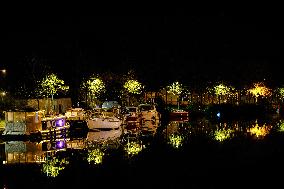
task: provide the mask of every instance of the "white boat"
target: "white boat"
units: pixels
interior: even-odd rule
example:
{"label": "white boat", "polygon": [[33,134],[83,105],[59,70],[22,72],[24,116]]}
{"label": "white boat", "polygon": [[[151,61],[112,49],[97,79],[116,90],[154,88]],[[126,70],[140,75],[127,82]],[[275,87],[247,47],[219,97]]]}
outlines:
{"label": "white boat", "polygon": [[101,142],[99,141],[113,140],[119,138],[122,134],[122,128],[120,127],[116,129],[106,130],[101,130],[99,129],[88,132],[87,137],[87,141],[91,142],[92,141]]}

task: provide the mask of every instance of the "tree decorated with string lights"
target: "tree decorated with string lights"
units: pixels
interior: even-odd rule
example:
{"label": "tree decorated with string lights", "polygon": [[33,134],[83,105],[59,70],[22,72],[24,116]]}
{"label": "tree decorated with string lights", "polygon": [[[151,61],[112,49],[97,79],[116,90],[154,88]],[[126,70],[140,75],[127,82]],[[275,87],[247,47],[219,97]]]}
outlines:
{"label": "tree decorated with string lights", "polygon": [[234,93],[232,92],[235,90],[232,86],[228,86],[224,84],[220,83],[222,84],[219,84],[213,87],[213,92],[218,98],[219,103],[220,105],[221,97],[224,96],[228,96]]}
{"label": "tree decorated with string lights", "polygon": [[65,93],[69,90],[69,86],[65,85],[64,81],[60,79],[59,79],[57,75],[53,73],[46,75],[39,83],[39,87],[36,89],[38,93],[42,96],[47,98],[51,97],[52,103],[52,112],[53,110],[53,106],[54,96],[59,94],[60,93]]}
{"label": "tree decorated with string lights", "polygon": [[106,90],[105,83],[98,76],[92,75],[94,76],[89,77],[89,79],[82,81],[80,88],[80,89],[82,96],[84,96],[86,103],[87,106],[88,102],[87,104],[88,100],[90,102],[89,105],[94,106],[94,102],[96,104],[98,99],[102,94],[106,92]]}
{"label": "tree decorated with string lights", "polygon": [[264,85],[264,83],[260,82],[256,83],[254,83],[252,88],[248,89],[247,92],[251,94],[255,97],[257,103],[258,100],[258,97],[262,96],[263,97],[271,96],[272,94],[272,90]]}
{"label": "tree decorated with string lights", "polygon": [[183,85],[177,81],[175,82],[174,82],[166,87],[167,91],[167,93],[174,94],[172,95],[177,96],[178,105],[178,109],[179,109],[179,105],[180,95],[183,93],[184,89]]}
{"label": "tree decorated with string lights", "polygon": [[128,97],[128,105],[130,102],[130,96],[134,96],[142,94],[144,87],[139,81],[132,79],[130,79],[126,81],[123,86],[124,90],[124,93],[126,93]]}

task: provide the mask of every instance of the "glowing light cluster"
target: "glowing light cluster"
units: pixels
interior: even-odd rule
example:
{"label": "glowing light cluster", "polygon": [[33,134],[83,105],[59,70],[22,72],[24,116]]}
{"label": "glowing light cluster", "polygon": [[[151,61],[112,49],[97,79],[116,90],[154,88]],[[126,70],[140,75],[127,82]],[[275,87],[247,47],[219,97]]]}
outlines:
{"label": "glowing light cluster", "polygon": [[140,152],[142,151],[143,147],[142,143],[140,142],[142,141],[135,142],[137,141],[130,141],[132,142],[127,142],[127,144],[125,148],[124,148],[128,155],[136,155]]}
{"label": "glowing light cluster", "polygon": [[5,96],[7,92],[3,91],[0,91],[1,96]]}
{"label": "glowing light cluster", "polygon": [[283,132],[284,132],[284,122],[282,120],[278,125],[278,131]]}
{"label": "glowing light cluster", "polygon": [[219,129],[215,131],[214,134],[214,138],[219,141],[221,142],[227,139],[231,138],[233,131],[232,129]]}
{"label": "glowing light cluster", "polygon": [[233,90],[233,88],[231,87],[225,86],[227,85],[220,84],[214,87],[214,93],[218,96],[226,95],[230,94],[231,90]]}
{"label": "glowing light cluster", "polygon": [[143,89],[143,87],[141,83],[136,80],[130,80],[126,81],[123,87],[130,93],[135,94],[141,94]]}
{"label": "glowing light cluster", "polygon": [[252,88],[247,91],[256,97],[256,98],[260,96],[270,96],[272,94],[271,89],[267,88],[262,82],[258,83],[255,83],[253,88]]}
{"label": "glowing light cluster", "polygon": [[168,92],[173,94],[176,95],[180,95],[181,94],[183,90],[183,86],[178,82],[175,82],[173,83],[166,88],[168,88]]}
{"label": "glowing light cluster", "polygon": [[105,92],[105,88],[106,88],[104,83],[101,79],[94,77],[93,77],[88,80],[87,80],[85,84],[82,84],[86,86],[88,90],[92,95],[96,96],[102,93],[103,92]]}
{"label": "glowing light cluster", "polygon": [[89,150],[88,153],[87,161],[90,163],[99,164],[101,164],[103,159],[104,153],[104,152],[99,149],[95,149],[93,150]]}
{"label": "glowing light cluster", "polygon": [[284,87],[280,88],[277,89],[279,90],[277,90],[279,94],[282,99],[284,98]]}
{"label": "glowing light cluster", "polygon": [[247,129],[247,132],[251,133],[251,134],[256,136],[258,138],[266,136],[270,131],[271,130],[271,126],[266,126],[265,123],[262,127],[258,125],[257,121],[256,124],[251,128]]}
{"label": "glowing light cluster", "polygon": [[40,93],[48,97],[48,96],[52,96],[58,93],[59,92],[65,92],[69,90],[69,86],[64,85],[64,81],[58,78],[57,75],[53,74],[49,74],[51,75],[48,75],[42,80],[40,84],[41,88]]}
{"label": "glowing light cluster", "polygon": [[59,158],[54,157],[51,159],[46,161],[43,165],[42,171],[49,177],[55,177],[59,175],[60,171],[61,171],[66,168],[65,167],[68,163],[69,165],[69,160],[68,162],[65,158],[61,160],[57,159]]}
{"label": "glowing light cluster", "polygon": [[182,146],[183,141],[183,137],[181,136],[172,134],[169,138],[169,142],[174,148],[178,148]]}

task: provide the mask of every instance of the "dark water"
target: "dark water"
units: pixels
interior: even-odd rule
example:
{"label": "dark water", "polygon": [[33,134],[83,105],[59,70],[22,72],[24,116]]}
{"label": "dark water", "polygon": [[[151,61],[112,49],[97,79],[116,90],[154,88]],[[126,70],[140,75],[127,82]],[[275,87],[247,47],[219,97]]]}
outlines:
{"label": "dark water", "polygon": [[4,141],[0,144],[1,180],[1,188],[110,188],[114,187],[119,188],[236,188],[253,188],[282,186],[284,151],[284,122],[280,119],[267,120],[235,121],[223,123],[212,123],[207,120],[203,119],[191,122],[170,122],[159,126],[156,134],[123,135],[107,141],[99,137],[100,133],[77,134],[69,133],[66,138],[60,138],[55,141],[40,141],[36,142],[24,141]]}

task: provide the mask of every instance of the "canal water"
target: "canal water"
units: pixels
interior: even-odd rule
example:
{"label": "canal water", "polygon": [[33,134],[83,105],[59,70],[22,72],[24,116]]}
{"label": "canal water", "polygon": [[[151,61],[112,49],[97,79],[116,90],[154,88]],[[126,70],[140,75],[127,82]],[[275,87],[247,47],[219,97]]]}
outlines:
{"label": "canal water", "polygon": [[113,138],[100,137],[101,132],[75,133],[68,133],[62,137],[53,140],[37,141],[0,141],[0,176],[2,188],[98,188],[102,187],[107,188],[113,187],[120,188],[211,188],[262,187],[266,186],[270,188],[282,184],[284,149],[284,120],[278,119],[262,120],[215,122],[204,119],[186,122],[182,121],[170,121],[159,126],[156,133],[140,133],[124,134],[120,136],[115,133]]}

